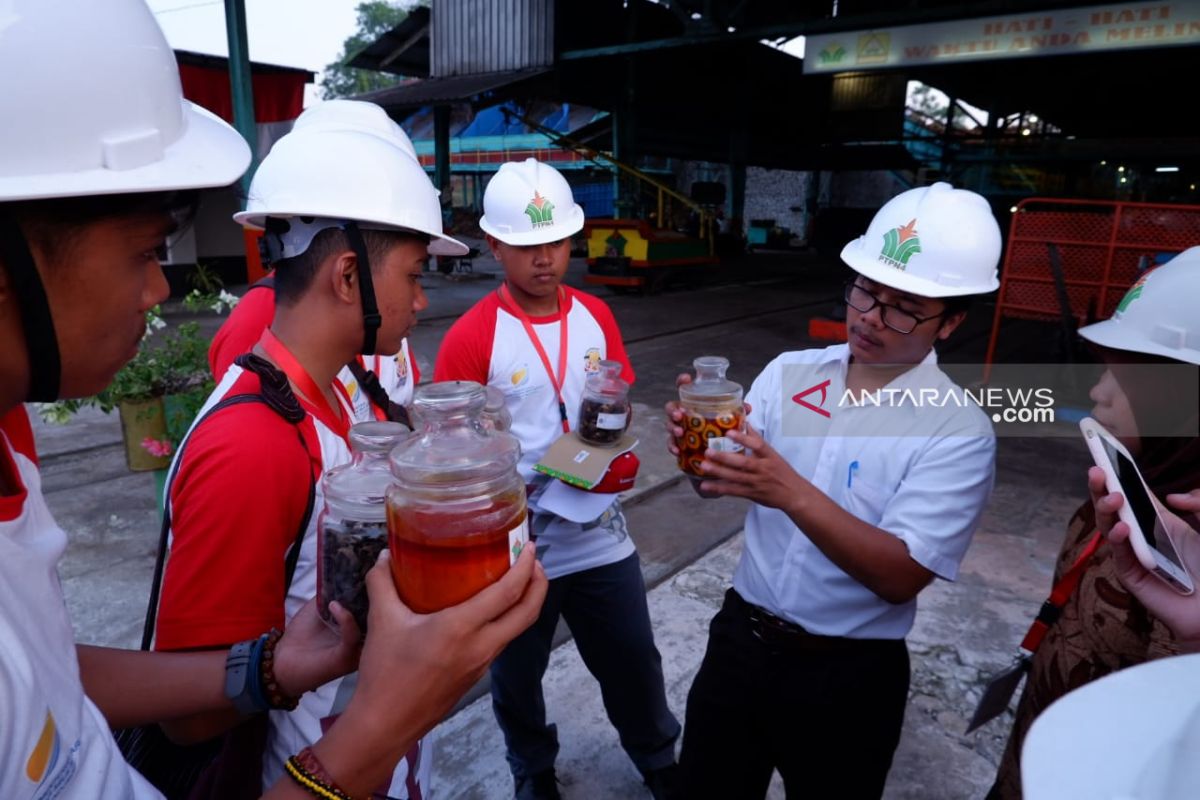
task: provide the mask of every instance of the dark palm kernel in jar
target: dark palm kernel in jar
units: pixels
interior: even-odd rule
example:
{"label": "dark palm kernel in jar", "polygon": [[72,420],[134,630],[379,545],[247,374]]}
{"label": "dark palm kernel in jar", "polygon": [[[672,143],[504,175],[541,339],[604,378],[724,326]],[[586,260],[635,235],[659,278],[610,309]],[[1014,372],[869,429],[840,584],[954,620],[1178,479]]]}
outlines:
{"label": "dark palm kernel in jar", "polygon": [[[360,631],[366,634],[369,603],[366,585],[366,575],[376,562],[380,553],[388,545],[386,521],[364,522],[346,520],[338,522],[326,522],[323,527],[323,581],[324,597],[331,601],[335,600],[353,615]],[[324,620],[332,622],[332,616],[324,602],[317,605]]]}
{"label": "dark palm kernel in jar", "polygon": [[585,441],[599,445],[609,445],[617,443],[622,437],[629,424],[630,402],[625,399],[608,402],[585,397],[581,404],[577,433]]}

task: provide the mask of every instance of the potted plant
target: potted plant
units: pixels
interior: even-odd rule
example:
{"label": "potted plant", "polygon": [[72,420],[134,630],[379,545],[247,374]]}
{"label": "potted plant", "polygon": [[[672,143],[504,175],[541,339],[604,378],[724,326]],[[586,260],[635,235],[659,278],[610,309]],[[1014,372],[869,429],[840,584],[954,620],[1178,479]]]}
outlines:
{"label": "potted plant", "polygon": [[[117,373],[109,387],[94,397],[60,401],[39,406],[39,413],[47,422],[66,423],[81,407],[96,406],[106,413],[116,409],[120,415],[127,466],[134,471],[158,470],[160,483],[172,456],[213,387],[207,357],[209,340],[200,333],[199,324],[193,321],[185,322],[169,330],[158,306],[147,313],[147,331],[137,355]],[[223,313],[236,304],[237,298],[225,291],[209,292],[194,290],[184,298],[183,304],[189,311]]]}

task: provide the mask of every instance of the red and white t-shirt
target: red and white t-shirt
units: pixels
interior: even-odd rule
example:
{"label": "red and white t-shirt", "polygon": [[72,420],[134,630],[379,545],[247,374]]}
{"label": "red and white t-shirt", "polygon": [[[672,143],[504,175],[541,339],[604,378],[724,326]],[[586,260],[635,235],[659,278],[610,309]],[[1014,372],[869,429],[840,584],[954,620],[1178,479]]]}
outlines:
{"label": "red and white t-shirt", "polygon": [[123,760],[101,711],[83,694],[72,629],[57,573],[57,565],[68,539],[50,513],[43,498],[29,424],[23,408],[18,407],[0,418],[0,473],[12,491],[0,495],[0,798],[54,798],[85,800],[101,797],[160,798],[159,794]]}
{"label": "red and white t-shirt", "polygon": [[[210,368],[215,380],[219,380],[239,355],[250,352],[274,319],[275,307],[275,290],[269,286],[259,286],[246,292],[213,337],[208,354]],[[420,380],[418,367],[410,352],[407,338],[405,338],[398,353],[391,355],[360,356],[359,361],[366,368],[375,372],[381,385],[393,402],[405,406],[410,406],[414,388]],[[381,418],[347,367],[336,376],[349,395],[354,406],[356,422]]]}
{"label": "red and white t-shirt", "polygon": [[[537,497],[550,479],[532,469],[549,446],[563,433],[557,396],[545,366],[519,319],[501,302],[498,292],[489,293],[454,323],[443,340],[435,365],[435,381],[470,380],[501,389],[513,420],[511,431],[523,446],[519,469],[526,483],[534,487],[530,495],[531,510],[538,512]],[[566,314],[568,349],[562,393],[572,431],[576,427],[586,376],[597,371],[600,360],[615,360],[625,365],[621,377],[632,384],[634,377],[618,328],[609,308],[600,298],[563,286],[565,294],[558,314],[530,319],[552,367],[558,369],[561,314]],[[635,552],[618,503],[597,521],[581,525],[546,513],[535,513],[532,523],[539,549],[547,547],[542,561],[549,577],[553,578],[616,562]]]}
{"label": "red and white t-shirt", "polygon": [[[323,471],[347,463],[352,455],[336,421],[301,399],[308,416],[293,426],[261,402],[244,403],[219,410],[190,432],[170,488],[172,531],[157,620],[155,647],[163,651],[223,646],[254,637],[291,619],[316,593],[317,523],[324,500],[320,480]],[[303,696],[295,712],[271,711],[271,731],[264,760],[264,787],[281,777],[286,759],[322,736],[322,721],[343,710],[353,684],[341,678]],[[198,419],[224,397],[259,392],[259,377],[233,364],[208,399]],[[405,759],[394,774],[389,796],[403,798],[417,797],[405,784],[411,763],[419,786],[428,787],[431,759]],[[316,479],[316,499],[285,601],[285,555],[297,536],[312,479]],[[343,399],[341,413],[353,416]],[[301,447],[297,431],[303,436],[308,453]]]}

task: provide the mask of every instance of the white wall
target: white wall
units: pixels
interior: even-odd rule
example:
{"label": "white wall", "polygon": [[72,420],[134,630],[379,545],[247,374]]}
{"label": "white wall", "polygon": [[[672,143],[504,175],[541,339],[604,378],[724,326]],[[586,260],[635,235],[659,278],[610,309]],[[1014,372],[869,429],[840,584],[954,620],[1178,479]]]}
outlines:
{"label": "white wall", "polygon": [[805,201],[808,183],[813,177],[813,173],[787,170],[775,170],[756,167],[747,167],[744,220],[747,227],[756,219],[774,219],[776,226],[789,229],[794,237],[803,238],[806,234],[809,216],[816,210],[805,208]]}

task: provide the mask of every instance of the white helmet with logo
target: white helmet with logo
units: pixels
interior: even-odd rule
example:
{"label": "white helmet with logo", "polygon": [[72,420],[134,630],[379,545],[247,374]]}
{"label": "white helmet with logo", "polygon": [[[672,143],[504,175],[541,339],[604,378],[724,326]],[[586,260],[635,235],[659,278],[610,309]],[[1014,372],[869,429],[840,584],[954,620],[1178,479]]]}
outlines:
{"label": "white helmet with logo", "polygon": [[183,99],[175,56],[143,0],[114,0],[82,3],[65,0],[14,0],[0,14],[0,74],[5,76],[0,94],[4,123],[0,125],[0,201],[197,189],[230,184],[244,172],[250,161],[249,147],[235,130],[211,113]]}
{"label": "white helmet with logo", "polygon": [[1200,298],[1200,247],[1193,247],[1184,251],[1162,266],[1148,271],[1131,287],[1118,305],[1111,318],[1079,329],[1080,335],[1091,342],[1105,347],[1154,355],[1200,365],[1200,314],[1197,310],[1197,302]]}
{"label": "white helmet with logo", "polygon": [[403,229],[431,236],[430,253],[436,255],[466,255],[468,247],[443,233],[439,194],[410,150],[386,126],[386,115],[363,114],[364,103],[324,103],[304,112],[297,120],[293,131],[281,138],[262,162],[251,183],[246,209],[233,215],[236,221],[251,228],[266,228],[266,218],[299,219],[292,229],[293,236],[284,238],[282,258],[304,253],[316,232],[352,221],[365,229]]}
{"label": "white helmet with logo", "polygon": [[518,246],[542,244],[562,240],[580,231],[584,223],[584,211],[575,203],[570,186],[557,169],[530,158],[522,162],[504,163],[487,185],[484,196],[484,214],[480,221],[481,229],[502,242]]}
{"label": "white helmet with logo", "polygon": [[875,215],[865,235],[848,243],[841,253],[842,260],[856,271],[871,280],[898,290],[926,297],[945,297],[988,293],[998,288],[997,268],[1001,252],[1001,232],[987,202],[981,195],[940,182],[930,186],[908,190],[888,201]]}

